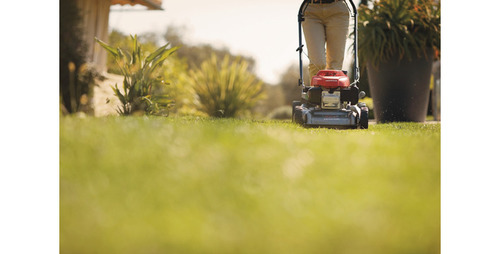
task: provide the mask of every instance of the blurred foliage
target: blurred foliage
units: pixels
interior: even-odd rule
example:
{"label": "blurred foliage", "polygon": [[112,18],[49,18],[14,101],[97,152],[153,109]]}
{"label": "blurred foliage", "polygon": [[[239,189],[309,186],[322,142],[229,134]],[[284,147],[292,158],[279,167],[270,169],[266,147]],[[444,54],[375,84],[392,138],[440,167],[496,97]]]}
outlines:
{"label": "blurred foliage", "polygon": [[284,105],[286,106],[281,106],[274,109],[268,114],[266,118],[269,119],[276,119],[287,120],[292,119],[292,107],[288,105]]}
{"label": "blurred foliage", "polygon": [[365,103],[368,108],[369,108],[369,112],[368,117],[370,119],[375,119],[374,114],[373,99],[370,97],[366,97],[364,98],[359,100],[359,102]]}
{"label": "blurred foliage", "polygon": [[[176,106],[173,110],[179,115],[184,115],[207,116],[208,114],[204,111],[200,111],[198,96],[193,88],[192,78],[190,78],[191,72],[188,70],[193,70],[200,69],[203,62],[211,60],[214,54],[218,60],[229,58],[229,64],[233,64],[233,62],[245,61],[248,66],[246,70],[254,75],[255,60],[250,57],[238,54],[233,54],[226,48],[216,48],[209,44],[190,44],[184,41],[184,34],[185,28],[177,26],[171,25],[166,28],[163,39],[174,45],[179,47],[176,54],[182,64],[185,71],[181,71],[176,74],[171,73],[174,77],[173,82],[177,84],[175,87],[177,95],[176,98]],[[267,104],[263,96],[255,103],[255,107],[251,109],[254,118],[267,114],[269,110],[265,108]],[[267,92],[267,84],[263,84],[264,88],[263,95]]]}
{"label": "blurred foliage", "polygon": [[174,114],[181,115],[199,115],[192,104],[192,92],[189,87],[187,83],[186,78],[188,71],[188,66],[185,60],[178,57],[176,50],[176,54],[174,54],[170,57],[166,59],[165,64],[169,68],[163,68],[162,72],[165,79],[170,85],[169,88],[169,95],[173,103],[170,112]]}
{"label": "blurred foliage", "polygon": [[[439,57],[440,47],[440,2],[432,0],[369,0],[368,3],[373,6],[369,8],[367,5],[361,5],[359,9],[359,55],[362,62],[370,61],[374,66],[378,66],[379,63],[384,62],[393,57],[410,60],[415,57]],[[434,49],[435,55],[431,56],[426,55],[426,51],[430,48]]]}
{"label": "blurred foliage", "polygon": [[[298,64],[291,64],[281,75],[280,81],[279,81],[278,85],[281,89],[284,97],[283,105],[292,105],[292,101],[296,100],[300,101],[302,93],[302,86],[299,86],[299,68]],[[308,71],[304,71],[304,82],[307,86],[310,82]]]}
{"label": "blurred foliage", "polygon": [[166,84],[164,79],[161,75],[161,71],[158,70],[169,56],[178,48],[168,48],[169,44],[163,45],[151,53],[145,53],[137,39],[137,36],[131,36],[132,48],[132,53],[119,47],[113,47],[106,43],[96,38],[96,40],[114,59],[124,78],[122,92],[116,83],[113,89],[115,94],[121,102],[121,107],[117,111],[122,115],[140,114],[145,113],[149,115],[153,114],[162,115],[168,115],[168,108],[171,102],[166,90]]}
{"label": "blurred foliage", "polygon": [[[440,124],[400,123],[371,125],[369,130],[334,130],[318,128],[306,129],[288,122],[203,118],[118,117],[81,119],[74,117],[60,119],[60,253],[219,253],[290,253],[387,254],[418,253],[435,254],[440,252]],[[340,151],[328,152],[342,143]]]}
{"label": "blurred foliage", "polygon": [[248,69],[248,62],[242,59],[236,59],[230,62],[230,56],[226,55],[222,60],[219,60],[216,54],[212,54],[210,59],[206,60],[202,63],[200,68],[190,70],[187,79],[196,97],[195,104],[200,111],[204,112],[210,116],[223,117],[232,117],[241,116],[247,114],[263,96],[262,82],[252,73]]}
{"label": "blurred foliage", "polygon": [[92,68],[86,64],[86,52],[88,45],[86,45],[83,39],[82,24],[81,26],[82,17],[75,0],[60,0],[59,10],[59,86],[61,109],[62,113],[74,113],[80,111],[88,113],[92,113],[90,102],[92,95],[92,88],[95,84],[95,78],[103,78]]}
{"label": "blurred foliage", "polygon": [[[158,68],[166,82],[170,83],[169,92],[169,97],[171,100],[169,112],[179,115],[207,116],[208,114],[201,110],[199,97],[194,88],[192,73],[202,68],[202,63],[208,61],[212,61],[212,56],[216,56],[217,61],[228,58],[226,68],[244,63],[247,71],[256,81],[255,85],[261,83],[254,74],[254,68],[255,62],[253,58],[240,55],[231,54],[227,48],[219,49],[207,44],[190,45],[183,40],[183,27],[169,26],[161,39],[155,33],[145,33],[140,35],[137,40],[141,43],[143,52],[153,52],[157,48],[158,41],[165,40],[171,45],[177,48],[175,54],[167,58],[163,67]],[[129,38],[119,31],[113,29],[109,36],[109,45],[116,48],[120,48],[125,51],[133,51],[133,44]],[[254,101],[250,100],[250,104],[255,106],[249,110],[246,103],[240,107],[247,108],[239,113],[239,118],[251,111],[254,116],[260,115],[264,116],[269,113],[269,109],[263,109],[267,106],[264,96],[260,96]],[[108,53],[108,72],[118,74],[123,73],[112,55]],[[260,95],[265,94],[267,85],[262,84],[258,86],[262,91]],[[260,108],[261,112],[257,112]]]}
{"label": "blurred foliage", "polygon": [[284,96],[282,91],[281,86],[276,85],[264,84],[263,87],[264,92],[263,93],[267,96],[263,99],[258,101],[254,109],[255,117],[261,119],[269,117],[270,112],[284,105]]}

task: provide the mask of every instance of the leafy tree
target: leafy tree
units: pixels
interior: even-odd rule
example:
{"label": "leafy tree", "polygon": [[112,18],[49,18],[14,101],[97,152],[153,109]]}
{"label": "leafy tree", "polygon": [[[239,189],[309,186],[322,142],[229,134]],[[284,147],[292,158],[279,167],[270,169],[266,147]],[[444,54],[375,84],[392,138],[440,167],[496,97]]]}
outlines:
{"label": "leafy tree", "polygon": [[[291,105],[293,100],[299,100],[300,102],[302,91],[302,86],[299,86],[298,79],[299,81],[299,66],[296,64],[292,64],[282,73],[280,81],[278,85],[281,87],[282,92],[284,96],[284,105]],[[307,71],[304,71],[304,78],[306,85],[309,83],[309,76]]]}
{"label": "leafy tree", "polygon": [[186,59],[189,69],[199,68],[204,61],[211,59],[212,54],[215,54],[218,59],[222,59],[228,55],[230,62],[237,61],[242,58],[248,65],[248,71],[254,72],[255,60],[250,57],[239,55],[234,55],[230,53],[229,49],[225,48],[221,49],[214,48],[211,44],[206,44],[190,45],[183,41],[182,27],[172,26],[168,26],[164,35],[163,38],[170,43],[175,46],[180,46],[176,54],[182,59]]}
{"label": "leafy tree", "polygon": [[263,92],[266,96],[256,104],[256,106],[254,110],[256,114],[256,117],[265,117],[269,115],[272,111],[284,105],[284,96],[281,87],[278,85],[263,84]]}

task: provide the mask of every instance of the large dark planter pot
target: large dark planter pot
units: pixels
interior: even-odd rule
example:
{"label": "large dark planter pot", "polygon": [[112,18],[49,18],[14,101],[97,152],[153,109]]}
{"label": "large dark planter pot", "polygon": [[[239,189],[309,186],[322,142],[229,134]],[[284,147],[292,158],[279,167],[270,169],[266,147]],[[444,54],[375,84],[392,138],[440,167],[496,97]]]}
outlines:
{"label": "large dark planter pot", "polygon": [[369,63],[367,67],[370,91],[373,99],[375,118],[378,123],[391,122],[425,122],[429,98],[431,73],[433,61],[432,56],[432,50],[428,54],[428,60],[424,57],[417,59],[414,58],[413,61],[393,59],[385,63],[380,63],[377,69]]}

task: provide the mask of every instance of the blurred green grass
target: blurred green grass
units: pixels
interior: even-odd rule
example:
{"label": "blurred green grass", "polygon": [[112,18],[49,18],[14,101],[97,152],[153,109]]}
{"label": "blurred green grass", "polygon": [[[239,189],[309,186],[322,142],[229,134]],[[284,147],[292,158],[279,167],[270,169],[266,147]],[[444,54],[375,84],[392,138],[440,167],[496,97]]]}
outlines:
{"label": "blurred green grass", "polygon": [[369,130],[306,129],[289,122],[218,119],[120,117],[101,118],[83,118],[63,117],[60,121],[60,253],[385,253],[440,253],[440,124],[400,123],[371,125]]}

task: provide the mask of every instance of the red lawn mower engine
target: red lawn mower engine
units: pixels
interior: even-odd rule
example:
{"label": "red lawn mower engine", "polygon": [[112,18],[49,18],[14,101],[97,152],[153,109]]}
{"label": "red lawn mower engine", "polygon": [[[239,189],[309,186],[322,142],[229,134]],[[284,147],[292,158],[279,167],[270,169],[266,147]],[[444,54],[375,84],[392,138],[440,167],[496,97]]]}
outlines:
{"label": "red lawn mower engine", "polygon": [[359,93],[357,86],[350,86],[349,78],[346,74],[346,71],[338,70],[321,70],[311,79],[311,86],[306,89],[306,99],[308,103],[319,106],[323,109],[335,109],[337,110],[342,108],[344,103],[349,103],[353,105],[357,104],[359,99],[358,95]]}

